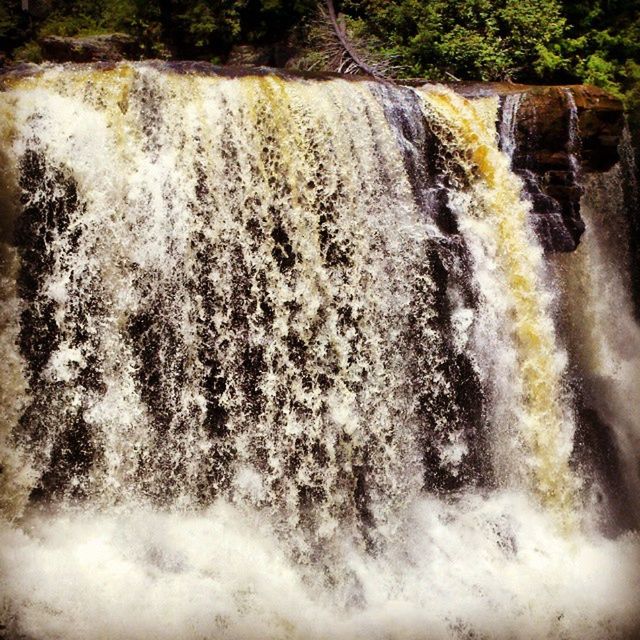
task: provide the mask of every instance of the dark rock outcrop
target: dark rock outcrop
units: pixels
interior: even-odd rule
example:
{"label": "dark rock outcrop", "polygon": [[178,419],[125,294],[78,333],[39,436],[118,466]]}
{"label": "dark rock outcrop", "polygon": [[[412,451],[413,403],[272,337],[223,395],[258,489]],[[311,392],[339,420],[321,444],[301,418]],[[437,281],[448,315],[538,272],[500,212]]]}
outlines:
{"label": "dark rock outcrop", "polygon": [[44,59],[54,62],[80,62],[117,61],[134,58],[139,55],[139,45],[135,39],[127,34],[115,33],[81,37],[46,36],[39,41]]}
{"label": "dark rock outcrop", "polygon": [[618,148],[624,125],[624,114],[621,102],[602,90],[589,85],[567,86],[533,86],[504,83],[462,83],[452,87],[468,97],[501,96],[505,108],[507,96],[519,96],[512,131],[512,167],[524,180],[526,191],[532,201],[533,226],[547,251],[572,251],[577,247],[585,226],[580,215],[581,173],[608,171],[618,160]]}
{"label": "dark rock outcrop", "polygon": [[546,249],[552,251],[573,251],[577,246],[585,227],[580,215],[581,173],[608,171],[618,160],[618,145],[624,124],[622,105],[602,90],[588,86],[570,87],[543,87],[530,90],[523,95],[517,112],[513,161],[513,169],[523,177],[528,192],[533,202],[534,226]]}
{"label": "dark rock outcrop", "polygon": [[580,215],[580,203],[581,191],[579,178],[582,168],[580,153],[579,119],[573,91],[569,88],[546,87],[524,93],[516,116],[515,139],[512,162],[514,170],[523,177],[527,192],[533,202],[533,225],[547,251],[571,251],[575,249],[585,228]]}

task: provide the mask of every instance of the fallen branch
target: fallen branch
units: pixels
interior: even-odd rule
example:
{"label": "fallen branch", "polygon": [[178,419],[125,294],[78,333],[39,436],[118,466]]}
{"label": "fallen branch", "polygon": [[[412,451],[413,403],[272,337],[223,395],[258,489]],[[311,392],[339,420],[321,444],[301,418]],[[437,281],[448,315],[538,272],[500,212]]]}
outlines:
{"label": "fallen branch", "polygon": [[364,61],[354,46],[350,42],[345,31],[339,23],[336,14],[333,0],[325,0],[327,8],[329,20],[337,38],[346,53],[356,67],[366,74],[376,78],[383,78],[384,76],[371,66]]}

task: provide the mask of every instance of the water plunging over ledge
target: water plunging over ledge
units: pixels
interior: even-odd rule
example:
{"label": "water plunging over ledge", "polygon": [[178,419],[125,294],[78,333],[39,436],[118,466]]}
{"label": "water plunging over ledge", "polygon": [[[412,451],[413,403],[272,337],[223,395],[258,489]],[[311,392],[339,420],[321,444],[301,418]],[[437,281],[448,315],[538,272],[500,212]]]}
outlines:
{"label": "water plunging over ledge", "polygon": [[[24,638],[626,638],[639,627],[640,545],[635,528],[637,497],[638,435],[633,406],[624,405],[640,360],[618,348],[600,299],[617,300],[630,336],[639,333],[629,301],[626,251],[594,240],[609,233],[607,218],[592,212],[599,198],[622,202],[619,166],[585,183],[587,239],[576,251],[548,261],[533,227],[536,201],[514,170],[519,99],[465,98],[443,87],[400,87],[364,80],[289,78],[267,73],[228,76],[179,72],[139,62],[104,68],[75,65],[10,79],[0,94],[3,222],[2,463],[2,608],[9,633]],[[588,262],[608,265],[616,286],[594,277],[587,297],[578,292]],[[612,363],[599,368],[585,355],[582,335],[592,331]],[[583,435],[595,429],[612,454],[605,466]],[[578,180],[577,141],[568,151],[573,179]],[[604,387],[597,400],[586,406],[583,395]],[[579,126],[574,100],[568,130]]]}

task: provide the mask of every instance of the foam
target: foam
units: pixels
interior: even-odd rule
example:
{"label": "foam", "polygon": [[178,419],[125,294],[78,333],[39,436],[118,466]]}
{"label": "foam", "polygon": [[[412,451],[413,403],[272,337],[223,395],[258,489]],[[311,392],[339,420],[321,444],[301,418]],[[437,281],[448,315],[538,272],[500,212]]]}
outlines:
{"label": "foam", "polygon": [[11,629],[32,638],[74,640],[246,638],[363,639],[523,638],[609,639],[630,637],[640,624],[637,602],[640,597],[640,537],[631,533],[611,541],[594,532],[567,537],[558,533],[555,521],[522,494],[504,492],[485,495],[470,493],[451,503],[425,495],[413,504],[396,539],[377,553],[368,554],[346,538],[325,553],[336,553],[335,575],[325,584],[314,566],[291,562],[287,548],[262,513],[219,501],[200,513],[170,513],[141,508],[134,511],[62,511],[28,517],[20,527],[3,524],[0,536],[5,608],[11,613]]}

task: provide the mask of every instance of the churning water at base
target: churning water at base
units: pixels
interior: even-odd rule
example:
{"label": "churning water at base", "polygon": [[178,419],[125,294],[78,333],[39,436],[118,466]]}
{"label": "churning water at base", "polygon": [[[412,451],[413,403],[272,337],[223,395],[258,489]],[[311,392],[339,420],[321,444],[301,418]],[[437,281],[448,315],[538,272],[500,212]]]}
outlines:
{"label": "churning water at base", "polygon": [[[12,80],[0,96],[3,218],[2,329],[2,613],[9,638],[627,638],[640,628],[640,539],[630,531],[610,540],[600,533],[620,487],[625,487],[624,509],[630,509],[637,480],[638,428],[623,412],[637,357],[623,369],[599,369],[580,351],[587,320],[571,314],[575,327],[553,321],[562,305],[579,305],[570,290],[585,259],[603,262],[592,241],[551,270],[528,224],[529,206],[496,138],[497,99],[468,101],[442,88],[407,89],[363,81],[286,79],[270,74],[236,78],[183,74],[151,65],[124,65],[111,69],[49,68],[32,77]],[[611,482],[573,445],[582,406],[572,376],[576,365],[595,390],[608,382],[600,412],[616,440],[623,482]],[[611,328],[596,307],[602,282],[593,282],[593,325],[611,352]],[[611,265],[620,278],[613,298],[626,301],[623,259]],[[604,180],[589,193],[617,187]],[[629,306],[626,323],[638,332]]]}
{"label": "churning water at base", "polygon": [[200,513],[177,514],[141,509],[134,512],[91,512],[40,516],[25,523],[23,530],[6,526],[1,537],[7,585],[5,597],[17,611],[18,624],[26,637],[85,639],[209,638],[250,639],[359,639],[524,638],[632,638],[638,623],[638,583],[640,579],[640,546],[636,535],[628,534],[613,542],[593,533],[560,535],[553,521],[523,495],[504,492],[484,497],[470,492],[454,503],[426,496],[415,500],[395,541],[379,554],[368,554],[344,540],[337,569],[351,576],[352,589],[323,587],[292,560],[277,533],[258,512],[248,513],[222,500]]}

